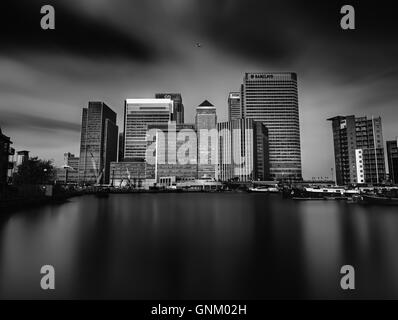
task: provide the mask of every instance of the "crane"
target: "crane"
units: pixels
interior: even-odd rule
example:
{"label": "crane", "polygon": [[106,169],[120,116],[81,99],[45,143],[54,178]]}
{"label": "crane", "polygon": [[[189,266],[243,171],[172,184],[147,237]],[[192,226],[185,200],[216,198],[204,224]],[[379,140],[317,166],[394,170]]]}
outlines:
{"label": "crane", "polygon": [[97,185],[100,184],[101,179],[104,171],[104,167],[100,172],[98,169],[93,155],[91,151],[90,150],[90,154],[93,167],[95,172],[96,182]]}

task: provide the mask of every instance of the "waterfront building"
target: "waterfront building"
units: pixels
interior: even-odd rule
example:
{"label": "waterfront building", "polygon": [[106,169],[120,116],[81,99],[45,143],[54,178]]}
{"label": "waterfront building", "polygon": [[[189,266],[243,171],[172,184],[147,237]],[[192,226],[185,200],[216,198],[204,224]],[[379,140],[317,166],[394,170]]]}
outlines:
{"label": "waterfront building", "polygon": [[11,164],[9,160],[10,155],[12,155],[11,149],[13,149],[10,147],[12,143],[9,137],[3,134],[0,127],[0,192],[4,191],[4,190],[8,183],[8,172],[11,168]]}
{"label": "waterfront building", "polygon": [[358,117],[352,116],[338,116],[328,119],[332,124],[334,144],[336,175],[336,183],[340,185],[357,184],[378,184],[384,182],[386,178],[385,160],[381,117],[369,119],[366,117]]}
{"label": "waterfront building", "polygon": [[197,179],[193,180],[188,180],[184,181],[176,182],[175,186],[177,190],[192,191],[214,191],[221,190],[223,186],[221,182],[207,179]]}
{"label": "waterfront building", "polygon": [[230,92],[228,98],[228,120],[230,121],[243,118],[242,117],[241,98],[241,93],[239,92]]}
{"label": "waterfront building", "polygon": [[218,180],[225,181],[237,180],[244,182],[259,180],[266,180],[269,175],[268,142],[268,136],[266,127],[260,122],[249,119],[239,119],[226,122],[218,123],[218,157],[217,176]]}
{"label": "waterfront building", "polygon": [[218,156],[217,142],[218,138],[217,129],[217,121],[216,108],[209,101],[205,100],[196,108],[195,124],[198,138],[198,179],[214,179],[216,175],[216,165],[218,162],[217,156]]}
{"label": "waterfront building", "polygon": [[171,99],[173,102],[173,109],[172,113],[171,120],[176,122],[176,124],[183,124],[184,122],[184,107],[181,94],[179,93],[157,93],[156,95],[155,93],[155,98],[160,99]]}
{"label": "waterfront building", "polygon": [[79,171],[79,182],[86,184],[97,184],[95,183],[105,184],[109,183],[110,169],[110,163],[117,160],[118,128],[116,124],[116,113],[103,102],[89,102],[87,108],[83,108],[82,117],[80,152]]}
{"label": "waterfront building", "polygon": [[387,141],[387,155],[389,172],[390,180],[393,184],[397,184],[398,186],[398,138],[395,140],[391,141]]}
{"label": "waterfront building", "polygon": [[[12,183],[13,176],[15,171],[15,149],[11,147],[10,146],[9,153],[9,158],[8,175],[8,183]],[[11,144],[12,144],[11,140],[10,143]]]}
{"label": "waterfront building", "polygon": [[22,164],[25,161],[29,160],[29,155],[30,151],[25,150],[21,150],[16,152],[16,156],[14,158],[15,150],[13,150],[12,162],[11,169],[9,172],[9,177],[12,178],[18,171],[18,166]]}
{"label": "waterfront building", "polygon": [[288,182],[297,182],[302,180],[301,154],[300,139],[299,114],[297,83],[297,75],[294,73],[263,73],[245,73],[241,90],[242,117],[251,119],[262,122],[268,130],[269,142],[270,179]]}
{"label": "waterfront building", "polygon": [[29,154],[30,152],[26,150],[20,150],[22,151],[17,151],[16,162],[15,164],[16,168],[24,162],[24,161],[29,160]]}
{"label": "waterfront building", "polygon": [[146,140],[147,128],[149,124],[167,123],[172,120],[173,102],[170,98],[165,99],[129,99],[125,100],[124,119],[124,161],[145,161],[145,157],[147,144]]}
{"label": "waterfront building", "polygon": [[148,178],[155,179],[156,183],[161,183],[167,180],[176,182],[195,179],[197,178],[197,138],[194,124],[176,124],[174,121],[167,124],[149,124],[147,135],[147,148],[146,167]]}
{"label": "waterfront building", "polygon": [[62,168],[58,168],[56,171],[56,179],[58,182],[71,183],[78,183],[79,181],[79,165],[80,159],[73,154],[69,152],[68,153],[64,153],[64,164]]}
{"label": "waterfront building", "polygon": [[146,174],[146,163],[141,161],[137,162],[111,162],[110,167],[110,185],[117,187],[124,187],[141,188],[145,185],[145,181],[148,177]]}

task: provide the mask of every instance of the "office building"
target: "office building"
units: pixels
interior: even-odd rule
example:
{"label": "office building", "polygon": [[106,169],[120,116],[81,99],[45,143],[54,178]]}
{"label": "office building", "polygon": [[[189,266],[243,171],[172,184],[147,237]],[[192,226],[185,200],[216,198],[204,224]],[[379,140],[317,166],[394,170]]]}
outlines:
{"label": "office building", "polygon": [[257,180],[267,180],[269,176],[268,143],[268,137],[267,130],[263,123],[255,121],[251,119],[238,119],[226,122],[218,123],[218,154],[217,179],[223,181],[232,181],[232,180],[245,182]]}
{"label": "office building", "polygon": [[29,154],[30,152],[26,150],[20,150],[22,151],[17,151],[16,164],[15,162],[16,168],[24,162],[24,161],[29,160]]}
{"label": "office building", "polygon": [[111,162],[110,169],[110,185],[117,187],[121,187],[142,188],[145,184],[145,182],[148,177],[146,174],[146,163],[141,161],[139,162]]}
{"label": "office building", "polygon": [[[22,164],[25,161],[29,160],[29,154],[30,152],[26,150],[21,150],[16,152],[16,157],[13,156],[12,159],[12,168],[10,171],[9,176],[11,177],[18,172],[18,166]],[[14,155],[15,154],[15,150],[13,150]]]}
{"label": "office building", "polygon": [[258,121],[253,121],[253,128],[255,136],[254,137],[256,145],[255,149],[256,173],[255,180],[266,181],[270,179],[270,174],[269,151],[269,141],[268,130],[263,123]]}
{"label": "office building", "polygon": [[195,126],[196,126],[198,141],[198,179],[214,179],[216,172],[216,165],[218,162],[217,139],[218,141],[216,108],[208,101],[204,100],[196,109]]}
{"label": "office building", "polygon": [[116,113],[103,102],[88,102],[88,108],[83,108],[82,117],[81,139],[80,150],[79,173],[79,182],[85,184],[97,184],[95,183],[105,184],[109,184],[110,168],[110,163],[117,160],[118,128],[116,124]]}
{"label": "office building", "polygon": [[228,97],[228,120],[230,121],[243,118],[242,117],[241,98],[241,93],[239,92],[231,92]]}
{"label": "office building", "polygon": [[[9,159],[8,176],[8,183],[12,183],[13,176],[15,171],[15,149],[11,147],[10,146],[9,153]],[[12,144],[11,140],[10,143],[11,144]]]}
{"label": "office building", "polygon": [[124,161],[124,132],[120,132],[122,133],[119,133],[118,148],[118,162],[120,162]]}
{"label": "office building", "polygon": [[336,175],[336,181],[338,185],[359,184],[378,184],[383,182],[386,178],[386,173],[383,140],[381,117],[369,119],[366,117],[356,117],[352,115],[350,116],[338,116],[328,119],[332,124],[334,144]]}
{"label": "office building", "polygon": [[297,75],[294,73],[245,73],[241,93],[242,117],[262,122],[268,128],[269,148],[270,178],[286,182],[297,182],[302,180],[300,137],[298,97],[297,84]]}
{"label": "office building", "polygon": [[177,182],[187,180],[192,180],[197,178],[197,140],[195,126],[194,124],[176,124],[174,121],[167,124],[148,124],[147,145],[146,170],[149,178],[154,179],[158,183],[167,178],[171,181]]}
{"label": "office building", "polygon": [[73,154],[69,152],[68,153],[64,153],[64,163],[62,167],[63,168],[58,168],[56,171],[56,180],[61,183],[78,183],[79,181],[79,165],[80,159]]}
{"label": "office building", "polygon": [[184,122],[184,107],[181,94],[179,93],[157,93],[156,95],[155,93],[155,98],[160,99],[171,99],[173,102],[173,109],[172,113],[171,120],[176,122],[176,124],[183,124]]}
{"label": "office building", "polygon": [[146,141],[147,126],[150,124],[167,123],[171,121],[173,108],[173,101],[169,98],[165,99],[128,99],[125,101],[124,120],[124,161],[145,161],[145,156],[147,144]]}
{"label": "office building", "polygon": [[11,151],[11,147],[10,147],[12,143],[9,137],[3,134],[0,127],[0,192],[3,192],[8,183],[8,172],[11,167],[12,164],[10,163],[9,158],[12,153]]}
{"label": "office building", "polygon": [[395,140],[391,141],[387,141],[387,154],[389,173],[390,179],[392,183],[398,185],[398,138]]}

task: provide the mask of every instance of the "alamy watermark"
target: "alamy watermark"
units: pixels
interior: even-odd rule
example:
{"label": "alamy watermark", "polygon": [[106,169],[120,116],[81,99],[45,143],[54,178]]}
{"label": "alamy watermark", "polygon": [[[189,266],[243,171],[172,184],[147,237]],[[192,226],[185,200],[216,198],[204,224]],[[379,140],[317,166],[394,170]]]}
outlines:
{"label": "alamy watermark", "polygon": [[152,165],[159,164],[177,164],[181,165],[190,164],[210,164],[215,165],[220,164],[242,166],[248,163],[253,156],[250,152],[254,149],[253,144],[257,143],[254,139],[253,129],[248,128],[244,130],[238,129],[224,129],[220,130],[214,129],[205,129],[195,130],[186,128],[178,130],[175,125],[169,123],[167,131],[156,128],[152,128],[147,131],[146,138],[147,145],[145,157],[147,163]]}
{"label": "alamy watermark", "polygon": [[54,30],[55,28],[55,10],[53,6],[49,5],[45,5],[41,7],[40,13],[43,14],[43,15],[40,21],[40,25],[43,30]]}
{"label": "alamy watermark", "polygon": [[355,10],[353,6],[349,5],[345,5],[341,8],[340,13],[343,14],[343,17],[341,18],[340,25],[343,30],[354,30],[355,28]]}
{"label": "alamy watermark", "polygon": [[45,265],[41,267],[40,273],[43,275],[40,282],[40,285],[43,290],[54,290],[55,288],[55,270],[53,266],[49,265]]}
{"label": "alamy watermark", "polygon": [[343,265],[340,270],[340,274],[341,274],[345,275],[341,278],[340,285],[343,290],[349,290],[347,289],[354,290],[355,288],[355,270],[353,266],[349,265]]}

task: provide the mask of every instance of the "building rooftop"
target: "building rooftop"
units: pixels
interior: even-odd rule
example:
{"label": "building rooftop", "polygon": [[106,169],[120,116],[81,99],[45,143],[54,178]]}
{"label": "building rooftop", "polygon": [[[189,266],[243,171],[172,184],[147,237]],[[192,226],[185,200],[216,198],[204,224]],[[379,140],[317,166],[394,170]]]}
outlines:
{"label": "building rooftop", "polygon": [[155,98],[137,98],[135,99],[127,99],[125,100],[126,104],[149,104],[166,103],[170,103],[173,101],[169,98],[165,99]]}
{"label": "building rooftop", "polygon": [[208,101],[209,100],[205,100],[198,106],[201,107],[213,107],[215,106]]}
{"label": "building rooftop", "polygon": [[336,120],[344,119],[348,116],[344,116],[338,115],[339,116],[335,116],[327,119],[327,121],[331,121]]}

